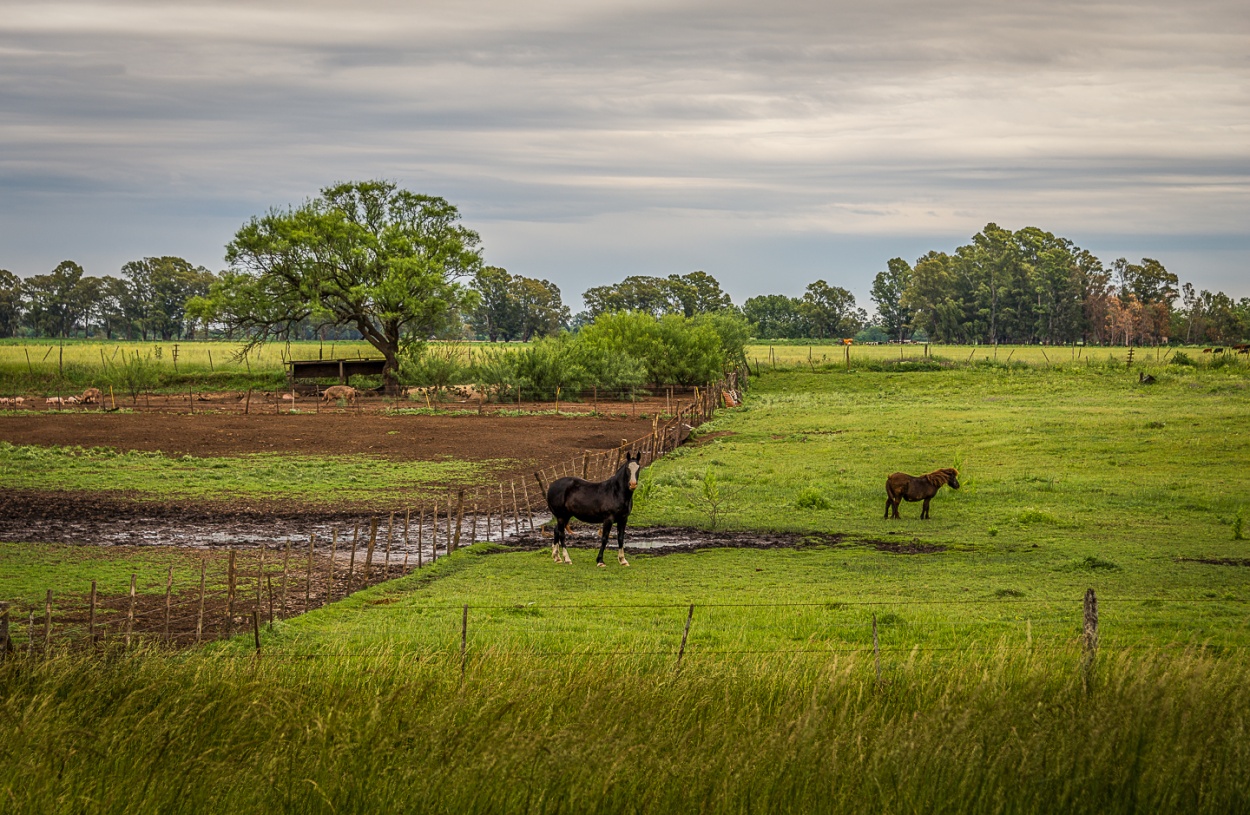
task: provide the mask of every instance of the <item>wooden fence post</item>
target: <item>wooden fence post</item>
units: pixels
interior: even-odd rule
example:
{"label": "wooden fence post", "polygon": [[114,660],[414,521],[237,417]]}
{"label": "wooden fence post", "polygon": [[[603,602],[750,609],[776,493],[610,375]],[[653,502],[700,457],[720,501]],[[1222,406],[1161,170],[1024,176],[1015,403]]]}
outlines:
{"label": "wooden fence post", "polygon": [[35,612],[33,607],[29,613],[28,632],[28,640],[27,653],[28,657],[32,657],[34,653],[35,633]]}
{"label": "wooden fence post", "polygon": [[201,557],[201,570],[199,586],[199,591],[198,610],[195,641],[197,645],[201,642],[203,627],[203,622],[205,606],[205,596],[206,574],[207,554]]}
{"label": "wooden fence post", "polygon": [[472,522],[470,532],[470,544],[476,542],[477,538],[477,532],[479,513],[479,505],[476,499],[473,504],[473,509]]}
{"label": "wooden fence post", "polygon": [[392,511],[389,516],[384,554],[384,575],[383,580],[389,579],[389,563],[390,553],[394,523],[395,513]]}
{"label": "wooden fence post", "polygon": [[236,553],[233,547],[229,550],[228,565],[227,595],[228,594],[226,629],[226,635],[229,636],[233,634],[233,628],[234,606],[236,587]]}
{"label": "wooden fence post", "polygon": [[173,565],[169,564],[167,574],[167,581],[165,597],[165,608],[163,632],[164,643],[168,644],[170,640],[170,626],[171,602],[173,575]]}
{"label": "wooden fence post", "polygon": [[423,539],[424,517],[424,507],[419,508],[418,531],[417,556],[418,569],[423,569]]}
{"label": "wooden fence post", "polygon": [[290,551],[292,543],[291,538],[288,537],[284,551],[282,574],[282,582],[280,595],[280,617],[287,618],[287,603],[288,581]]}
{"label": "wooden fence post", "polygon": [[520,520],[519,511],[515,486],[515,480],[510,480],[510,485],[512,500],[512,504],[514,512],[514,519],[517,534],[520,535],[522,531]]}
{"label": "wooden fence post", "polygon": [[[125,637],[125,646],[128,650],[131,645],[134,619],[135,615],[136,587],[137,574],[132,572],[130,582],[129,601]],[[49,591],[49,601],[51,594]]]}
{"label": "wooden fence post", "polygon": [[260,641],[258,614],[258,610],[255,606],[252,611],[254,638],[256,652],[259,654],[261,648]]}
{"label": "wooden fence post", "polygon": [[524,499],[527,510],[527,518],[531,532],[535,531],[533,520],[533,506],[530,500],[526,483],[526,479],[521,478]]}
{"label": "wooden fence post", "polygon": [[95,621],[97,601],[97,582],[92,579],[90,588],[89,603],[88,630],[88,645],[93,647],[96,643],[95,630]]}
{"label": "wooden fence post", "polygon": [[1084,596],[1083,613],[1083,649],[1082,672],[1085,685],[1088,690],[1097,653],[1099,636],[1098,627],[1098,607],[1096,595],[1094,588],[1088,588]]}
{"label": "wooden fence post", "polygon": [[453,544],[453,549],[458,548],[460,544],[462,525],[464,510],[464,489],[459,489],[457,495],[456,520]]}
{"label": "wooden fence post", "polygon": [[367,547],[364,569],[364,584],[366,588],[369,584],[372,560],[375,548],[378,528],[378,518],[375,516],[370,519],[370,535]]}
{"label": "wooden fence post", "polygon": [[274,618],[273,607],[273,593],[272,589],[271,576],[267,574],[265,576],[267,602],[268,608],[268,624],[271,632],[273,629]]}
{"label": "wooden fence post", "polygon": [[689,606],[688,614],[683,633],[675,670],[680,670],[681,665],[687,643],[688,635],[690,628],[695,607],[693,603]]}
{"label": "wooden fence post", "polygon": [[351,553],[349,561],[349,572],[348,576],[346,594],[350,594],[352,592],[354,577],[354,567],[359,537],[359,523],[356,523],[354,529]]}
{"label": "wooden fence post", "polygon": [[402,574],[407,575],[408,554],[410,543],[409,532],[411,508],[406,506],[405,512],[403,538],[405,554]]}
{"label": "wooden fence post", "polygon": [[308,552],[306,571],[306,582],[303,612],[306,613],[310,610],[311,588],[311,583],[313,567],[314,547],[316,536],[314,532],[310,537]]}
{"label": "wooden fence post", "polygon": [[438,509],[438,502],[434,501],[433,505],[431,523],[431,546],[432,550],[431,557],[431,563],[435,563],[437,559],[437,545]]}
{"label": "wooden fence post", "polygon": [[333,601],[333,593],[335,573],[335,561],[337,546],[337,529],[332,529],[332,547],[328,567],[326,598],[325,603],[327,604]]}

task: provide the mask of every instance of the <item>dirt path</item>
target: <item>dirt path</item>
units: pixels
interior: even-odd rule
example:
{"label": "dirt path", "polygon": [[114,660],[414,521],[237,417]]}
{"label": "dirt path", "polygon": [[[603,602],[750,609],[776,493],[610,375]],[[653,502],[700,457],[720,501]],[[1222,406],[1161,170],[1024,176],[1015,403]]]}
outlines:
{"label": "dirt path", "polygon": [[651,432],[649,419],[541,415],[503,417],[490,415],[441,416],[332,413],[260,415],[162,413],[92,413],[0,414],[0,440],[22,445],[103,446],[121,450],[162,451],[172,455],[219,456],[259,453],[322,455],[368,454],[395,460],[435,460],[449,457],[470,460],[507,458],[522,462],[522,468],[571,459],[586,450],[608,449]]}

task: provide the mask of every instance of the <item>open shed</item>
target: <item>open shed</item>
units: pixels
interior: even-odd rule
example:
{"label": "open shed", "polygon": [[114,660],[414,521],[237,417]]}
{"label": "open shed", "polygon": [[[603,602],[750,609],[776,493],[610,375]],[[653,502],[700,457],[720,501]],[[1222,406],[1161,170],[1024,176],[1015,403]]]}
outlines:
{"label": "open shed", "polygon": [[340,384],[349,384],[349,378],[356,375],[373,376],[381,376],[385,366],[385,359],[356,358],[350,359],[315,360],[288,360],[288,382],[293,383],[298,380],[337,378]]}

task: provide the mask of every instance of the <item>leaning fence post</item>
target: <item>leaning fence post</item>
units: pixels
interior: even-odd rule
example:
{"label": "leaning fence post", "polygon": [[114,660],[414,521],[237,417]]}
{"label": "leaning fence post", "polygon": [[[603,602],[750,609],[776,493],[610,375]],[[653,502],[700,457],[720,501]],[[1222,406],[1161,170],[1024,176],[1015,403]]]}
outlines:
{"label": "leaning fence post", "polygon": [[95,631],[95,621],[97,601],[97,582],[92,579],[90,588],[89,603],[88,630],[88,640],[89,646],[94,646],[96,642]]}
{"label": "leaning fence post", "polygon": [[403,539],[405,555],[402,575],[407,575],[408,552],[410,544],[409,533],[411,508],[406,506],[404,524]]}
{"label": "leaning fence post", "polygon": [[[137,574],[132,572],[130,582],[129,601],[125,637],[125,646],[128,650],[131,645],[133,625],[135,614],[136,586]],[[50,602],[51,592],[49,592],[49,600]]]}
{"label": "leaning fence post", "polygon": [[350,594],[352,590],[354,578],[354,567],[359,537],[359,523],[357,523],[354,528],[352,547],[349,562],[349,572],[347,580],[347,585],[346,594]]}
{"label": "leaning fence post", "polygon": [[418,529],[417,558],[418,569],[423,569],[423,554],[422,549],[423,545],[424,517],[424,507],[419,508]]}
{"label": "leaning fence post", "polygon": [[688,614],[683,633],[675,670],[679,670],[683,659],[695,606],[690,603]]}
{"label": "leaning fence post", "polygon": [[333,596],[335,569],[335,561],[337,546],[337,529],[332,529],[332,547],[329,561],[328,576],[326,595],[326,602],[327,604],[333,601]]}
{"label": "leaning fence post", "polygon": [[516,527],[516,531],[519,536],[522,532],[522,529],[520,520],[518,502],[515,487],[515,479],[510,482],[510,487],[512,499],[512,504],[514,512],[514,520]]}
{"label": "leaning fence post", "polygon": [[34,653],[35,633],[35,612],[33,608],[29,612],[27,653],[28,657],[32,657]]}
{"label": "leaning fence post", "polygon": [[207,556],[203,556],[201,560],[201,568],[199,588],[198,610],[196,630],[196,642],[197,646],[201,642],[203,627],[203,622],[205,606],[205,595],[206,573]]}
{"label": "leaning fence post", "polygon": [[459,489],[457,495],[456,520],[454,536],[452,547],[453,550],[459,547],[460,543],[464,508],[464,489]]}
{"label": "leaning fence post", "polygon": [[527,516],[531,532],[535,531],[533,520],[533,506],[530,500],[526,484],[526,480],[523,478],[521,479],[524,499],[527,510]]}
{"label": "leaning fence post", "polygon": [[289,536],[284,550],[282,574],[282,581],[280,603],[280,616],[286,619],[287,613],[288,572],[291,546],[292,542]]}
{"label": "leaning fence post", "polygon": [[168,568],[165,601],[164,630],[164,641],[168,644],[170,637],[170,627],[171,599],[173,576],[173,566],[171,563]]}
{"label": "leaning fence post", "polygon": [[306,571],[306,580],[304,604],[304,613],[307,613],[310,609],[311,583],[313,567],[314,545],[316,536],[314,532],[310,537]]}
{"label": "leaning fence post", "polygon": [[1098,607],[1096,595],[1094,588],[1088,588],[1084,596],[1084,626],[1082,672],[1087,689],[1090,681],[1098,647]]}
{"label": "leaning fence post", "polygon": [[384,575],[383,580],[389,579],[389,562],[393,531],[395,513],[392,511],[389,516],[384,553]]}
{"label": "leaning fence post", "polygon": [[370,535],[367,547],[364,569],[364,582],[366,588],[369,584],[372,559],[376,544],[378,525],[378,520],[376,516],[371,518],[370,525]]}
{"label": "leaning fence post", "polygon": [[229,551],[228,564],[227,587],[227,606],[226,635],[229,636],[233,634],[233,628],[234,606],[236,586],[236,552],[232,547]]}

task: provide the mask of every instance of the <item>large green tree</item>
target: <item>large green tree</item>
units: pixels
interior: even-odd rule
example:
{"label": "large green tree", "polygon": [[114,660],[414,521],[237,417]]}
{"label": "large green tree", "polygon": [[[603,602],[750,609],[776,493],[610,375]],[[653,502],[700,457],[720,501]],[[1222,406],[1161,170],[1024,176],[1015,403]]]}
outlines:
{"label": "large green tree", "polygon": [[650,276],[629,276],[617,284],[594,287],[583,293],[583,299],[592,318],[601,314],[623,311],[642,311],[657,317],[667,314],[676,314],[689,317],[705,313],[712,313],[733,308],[732,300],[722,289],[714,277],[701,270],[682,275],[670,275],[666,278]]}
{"label": "large green tree", "polygon": [[19,277],[8,270],[0,269],[0,337],[9,337],[14,336],[20,326],[22,314],[22,298],[21,281]]}
{"label": "large green tree", "polygon": [[878,315],[887,334],[901,342],[911,322],[911,310],[903,300],[903,294],[910,283],[912,270],[909,264],[901,258],[893,258],[887,262],[887,270],[879,273],[875,276],[871,291],[871,297],[876,305]]}
{"label": "large green tree", "polygon": [[26,321],[36,332],[52,336],[68,337],[91,308],[96,287],[92,282],[94,278],[84,278],[84,271],[79,264],[67,260],[59,264],[50,274],[32,276],[22,285]]}
{"label": "large green tree", "polygon": [[149,336],[166,340],[182,336],[187,332],[186,303],[190,298],[207,296],[217,277],[206,268],[194,266],[183,258],[171,256],[145,258],[124,264],[121,270],[130,280],[129,289],[123,296],[124,311],[145,339]]}
{"label": "large green tree", "polygon": [[214,289],[218,318],[249,336],[253,344],[286,335],[294,325],[316,314],[328,324],[352,326],[385,357],[385,380],[396,385],[401,346],[425,340],[449,327],[460,315],[476,305],[476,294],[460,281],[473,276],[481,266],[478,234],[460,224],[459,210],[443,198],[416,194],[384,180],[340,184],[323,189],[320,196],[301,206],[252,218],[227,246],[226,258],[233,268]]}
{"label": "large green tree", "polygon": [[817,280],[807,286],[800,309],[815,336],[821,338],[849,337],[857,333],[866,321],[866,314],[861,310],[856,308],[856,302],[852,293],[843,287],[831,286],[824,280]]}
{"label": "large green tree", "polygon": [[802,303],[800,299],[778,294],[772,295],[761,295],[749,298],[743,303],[743,313],[748,322],[754,327],[755,335],[762,339],[799,338],[807,335],[806,322],[801,309]]}

